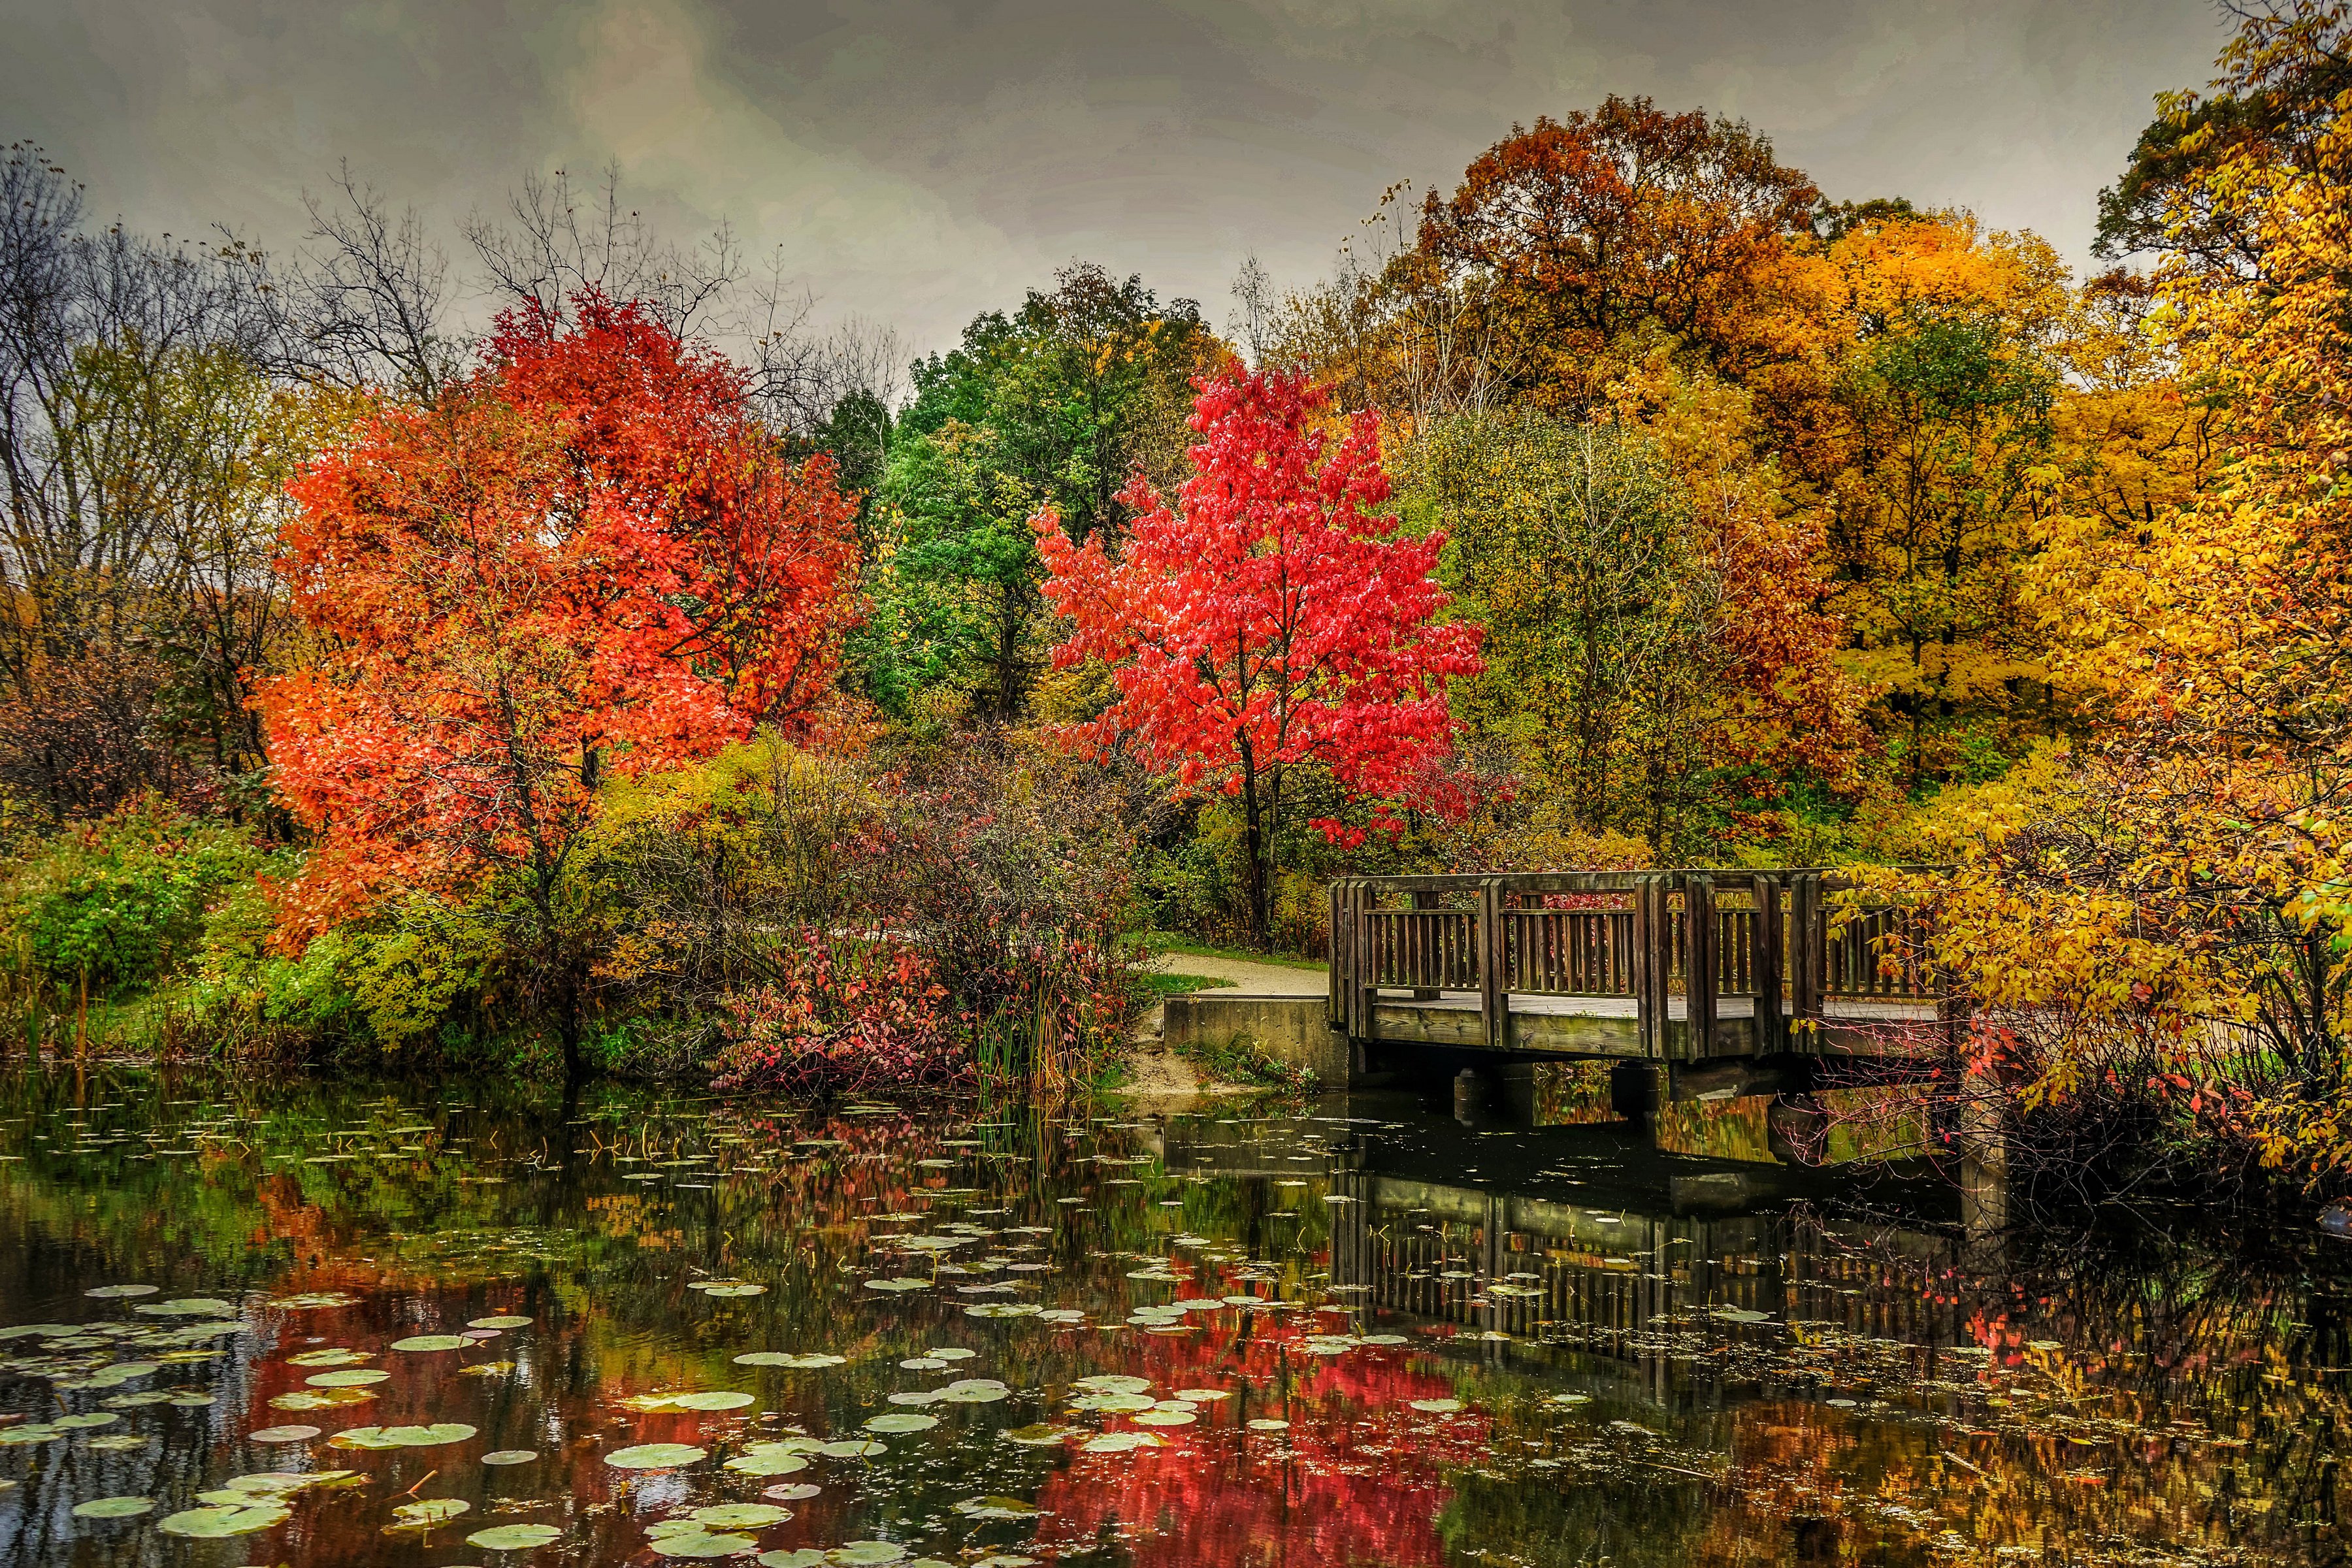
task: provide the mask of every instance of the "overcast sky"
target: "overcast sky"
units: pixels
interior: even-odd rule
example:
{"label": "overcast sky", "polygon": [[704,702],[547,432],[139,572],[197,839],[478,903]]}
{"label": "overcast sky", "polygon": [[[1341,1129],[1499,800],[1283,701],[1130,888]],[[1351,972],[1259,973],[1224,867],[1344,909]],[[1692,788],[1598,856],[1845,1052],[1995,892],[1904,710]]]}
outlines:
{"label": "overcast sky", "polygon": [[856,312],[896,323],[914,348],[945,345],[975,311],[1013,301],[1073,257],[1141,274],[1162,296],[1191,295],[1222,325],[1235,267],[1253,249],[1281,287],[1311,282],[1394,181],[1450,184],[1513,122],[1589,106],[1612,90],[1746,117],[1834,198],[1890,195],[1972,208],[1994,226],[2034,228],[2079,263],[2085,258],[2097,189],[2113,179],[2159,89],[2203,84],[2224,32],[2210,0],[1565,0],[1549,5],[1461,0],[0,0],[0,140],[35,140],[88,184],[95,213],[183,235],[225,222],[274,247],[299,234],[301,192],[320,187],[338,161],[445,223],[492,207],[527,170],[619,168],[640,205],[682,233],[726,216],[756,251],[782,253],[831,316]]}

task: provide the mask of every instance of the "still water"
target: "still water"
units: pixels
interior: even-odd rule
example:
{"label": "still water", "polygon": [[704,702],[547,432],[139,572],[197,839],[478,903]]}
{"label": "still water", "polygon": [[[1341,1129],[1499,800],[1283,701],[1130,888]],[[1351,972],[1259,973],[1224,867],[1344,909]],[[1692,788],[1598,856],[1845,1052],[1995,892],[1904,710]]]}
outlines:
{"label": "still water", "polygon": [[2344,1563],[2336,1461],[2347,1447],[2348,1247],[2313,1235],[2232,1242],[2171,1211],[2116,1214],[2062,1237],[1973,1234],[1937,1185],[1660,1152],[1610,1125],[1473,1130],[1407,1098],[1358,1096],[1150,1118],[1106,1105],[796,1108],[604,1089],[566,1101],[490,1087],[234,1081],[124,1072],[0,1079],[0,1563],[521,1567],[569,1563],[1241,1565]]}

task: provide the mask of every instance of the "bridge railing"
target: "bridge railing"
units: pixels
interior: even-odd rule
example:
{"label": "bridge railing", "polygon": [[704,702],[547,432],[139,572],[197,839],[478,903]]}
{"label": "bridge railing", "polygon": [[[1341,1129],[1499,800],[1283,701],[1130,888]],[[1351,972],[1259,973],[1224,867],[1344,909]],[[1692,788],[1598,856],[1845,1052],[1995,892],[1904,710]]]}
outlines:
{"label": "bridge railing", "polygon": [[1937,1002],[1940,990],[1918,956],[1918,912],[1903,907],[1853,902],[1847,881],[1832,870],[1782,869],[1764,871],[1599,871],[1343,879],[1331,884],[1331,1024],[1358,1038],[1372,1038],[1370,1009],[1392,992],[1423,1002],[1475,997],[1488,1043],[1503,1044],[1512,994],[1620,1000],[1631,1005],[1646,1055],[1666,1056],[1670,1032],[1698,1056],[1711,1054],[1727,998],[1738,998],[1757,1050],[1802,1049],[1808,1030],[1842,1000]]}

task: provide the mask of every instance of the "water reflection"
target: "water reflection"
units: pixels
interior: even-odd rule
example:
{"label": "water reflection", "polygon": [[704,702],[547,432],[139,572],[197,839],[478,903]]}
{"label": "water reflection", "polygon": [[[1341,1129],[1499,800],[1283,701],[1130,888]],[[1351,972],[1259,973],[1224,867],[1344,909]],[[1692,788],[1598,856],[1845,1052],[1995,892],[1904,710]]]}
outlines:
{"label": "water reflection", "polygon": [[[1394,1096],[1154,1120],[1088,1108],[849,1106],[829,1114],[607,1089],[573,1102],[316,1083],[249,1084],[126,1075],[8,1079],[0,1127],[0,1561],[23,1564],[652,1563],[707,1557],[768,1563],[1450,1564],[2342,1562],[2333,1478],[2346,1439],[2344,1274],[2326,1247],[2176,1239],[2180,1215],[2055,1242],[1973,1235],[1934,1183],[1661,1152],[1607,1124],[1474,1128]],[[283,1495],[270,1475],[352,1474]],[[260,1527],[218,1542],[167,1532],[175,1528]]]}

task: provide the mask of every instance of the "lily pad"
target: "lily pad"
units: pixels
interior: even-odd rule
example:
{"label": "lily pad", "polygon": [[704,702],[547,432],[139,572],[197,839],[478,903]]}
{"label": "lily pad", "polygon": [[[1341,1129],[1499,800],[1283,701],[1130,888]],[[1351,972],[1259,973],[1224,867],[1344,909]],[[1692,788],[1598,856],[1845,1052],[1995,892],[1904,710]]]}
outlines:
{"label": "lily pad", "polygon": [[249,1505],[212,1505],[176,1512],[159,1521],[156,1527],[163,1533],[197,1539],[220,1539],[257,1532],[283,1523],[290,1517],[290,1510],[277,1502],[258,1502]]}
{"label": "lily pad", "polygon": [[904,1434],[930,1429],[940,1425],[939,1417],[906,1412],[893,1412],[875,1415],[863,1424],[865,1430],[889,1435]]}
{"label": "lily pad", "polygon": [[1040,1423],[1016,1428],[1001,1429],[999,1435],[1002,1439],[1024,1446],[1042,1447],[1057,1444],[1072,1436],[1080,1435],[1079,1429]]}
{"label": "lily pad", "polygon": [[824,1443],[817,1451],[829,1458],[870,1458],[887,1451],[887,1445],[870,1439],[845,1439]]}
{"label": "lily pad", "polygon": [[649,1548],[662,1557],[688,1559],[710,1559],[727,1556],[756,1548],[756,1538],[748,1535],[703,1531],[698,1528],[690,1533],[680,1533],[649,1541]]}
{"label": "lily pad", "polygon": [[273,1397],[268,1402],[272,1409],[293,1412],[305,1412],[330,1409],[370,1402],[376,1396],[366,1390],[346,1388],[328,1390],[294,1390]]}
{"label": "lily pad", "polygon": [[1188,1406],[1181,1409],[1155,1408],[1136,1413],[1131,1418],[1136,1425],[1153,1426],[1176,1426],[1192,1424],[1198,1420],[1198,1414]]}
{"label": "lily pad", "polygon": [[280,1445],[304,1441],[320,1436],[321,1428],[302,1425],[286,1425],[257,1429],[247,1434],[247,1440],[266,1445]]}
{"label": "lily pad", "polygon": [[83,1292],[87,1298],[104,1300],[142,1297],[158,1293],[160,1287],[145,1284],[121,1284],[90,1289]]}
{"label": "lily pad", "polygon": [[953,1505],[956,1512],[971,1518],[995,1521],[1034,1518],[1040,1516],[1043,1510],[1012,1497],[990,1496],[965,1500]]}
{"label": "lily pad", "polygon": [[1253,1418],[1247,1424],[1250,1429],[1262,1432],[1276,1432],[1288,1430],[1291,1424],[1287,1421],[1275,1418]]}
{"label": "lily pad", "polygon": [[939,1397],[945,1402],[967,1404],[993,1403],[1006,1398],[1010,1392],[1009,1386],[994,1379],[965,1379],[950,1384],[939,1391]]}
{"label": "lily pad", "polygon": [[479,1318],[469,1321],[467,1327],[486,1330],[508,1330],[523,1328],[531,1326],[533,1320],[528,1317],[504,1315]]}
{"label": "lily pad", "polygon": [[1146,1447],[1164,1447],[1163,1441],[1152,1434],[1134,1432],[1114,1432],[1098,1435],[1082,1446],[1082,1451],[1089,1453],[1110,1453],[1126,1452]]}
{"label": "lily pad", "polygon": [[713,1531],[761,1529],[793,1518],[792,1510],[771,1504],[760,1503],[732,1503],[697,1508],[690,1516],[694,1521]]}
{"label": "lily pad", "polygon": [[142,1303],[133,1308],[134,1312],[153,1316],[228,1317],[236,1315],[236,1308],[229,1301],[207,1298],[183,1298],[154,1303]]}
{"label": "lily pad", "polygon": [[796,1452],[760,1449],[729,1459],[723,1467],[740,1474],[755,1477],[770,1477],[795,1474],[808,1468],[808,1459]]}
{"label": "lily pad", "polygon": [[1436,1398],[1411,1401],[1410,1407],[1415,1411],[1430,1414],[1451,1414],[1458,1412],[1463,1408],[1462,1401],[1447,1398]]}
{"label": "lily pad", "polygon": [[743,1408],[755,1403],[754,1396],[750,1394],[731,1391],[704,1391],[638,1395],[619,1402],[627,1407],[643,1412],[676,1411],[715,1412]]}
{"label": "lily pad", "polygon": [[887,1292],[898,1292],[932,1289],[932,1280],[906,1277],[894,1278],[867,1279],[864,1282],[866,1289]]}
{"label": "lily pad", "polygon": [[389,1380],[391,1374],[387,1371],[367,1368],[352,1368],[317,1373],[305,1379],[306,1384],[313,1387],[336,1388],[364,1386]]}
{"label": "lily pad", "polygon": [[[119,1423],[122,1418],[119,1413],[109,1411],[100,1411],[83,1414],[63,1415],[52,1418],[48,1425],[59,1430],[78,1430],[102,1427]],[[175,1396],[173,1403],[179,1402]]]}
{"label": "lily pad", "polygon": [[826,1552],[811,1548],[763,1552],[756,1560],[761,1568],[825,1568],[830,1560]]}
{"label": "lily pad", "polygon": [[472,1504],[466,1500],[455,1498],[425,1499],[397,1505],[392,1510],[400,1528],[422,1528],[443,1522],[470,1510]]}
{"label": "lily pad", "polygon": [[656,1469],[677,1468],[699,1462],[708,1457],[707,1449],[673,1443],[641,1445],[622,1448],[605,1456],[605,1463],[612,1467],[628,1469]]}
{"label": "lily pad", "polygon": [[533,1450],[497,1450],[482,1455],[479,1462],[487,1466],[500,1467],[514,1466],[532,1462],[540,1456]]}
{"label": "lily pad", "polygon": [[357,1365],[373,1359],[371,1353],[346,1347],[330,1347],[299,1352],[287,1357],[288,1365],[308,1368],[327,1368]]}
{"label": "lily pad", "polygon": [[497,1527],[476,1532],[467,1537],[467,1544],[492,1551],[529,1551],[548,1545],[561,1538],[562,1531],[554,1526],[533,1524],[516,1524]]}
{"label": "lily pad", "polygon": [[469,1440],[477,1435],[477,1427],[465,1424],[446,1423],[425,1426],[364,1426],[350,1428],[336,1434],[328,1440],[331,1447],[355,1449],[385,1449],[439,1446]]}
{"label": "lily pad", "polygon": [[1149,1379],[1121,1374],[1098,1374],[1076,1380],[1072,1386],[1095,1393],[1132,1394],[1147,1392],[1152,1384]]}
{"label": "lily pad", "polygon": [[850,1542],[833,1550],[826,1557],[830,1563],[846,1568],[875,1568],[901,1562],[908,1554],[905,1547],[892,1542],[867,1541]]}
{"label": "lily pad", "polygon": [[100,1498],[76,1505],[71,1511],[75,1518],[107,1520],[138,1517],[152,1511],[156,1505],[152,1498],[123,1495]]}
{"label": "lily pad", "polygon": [[394,1351],[407,1352],[441,1352],[465,1349],[475,1342],[460,1335],[422,1335],[408,1337],[394,1342],[390,1348]]}

